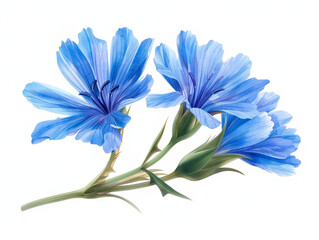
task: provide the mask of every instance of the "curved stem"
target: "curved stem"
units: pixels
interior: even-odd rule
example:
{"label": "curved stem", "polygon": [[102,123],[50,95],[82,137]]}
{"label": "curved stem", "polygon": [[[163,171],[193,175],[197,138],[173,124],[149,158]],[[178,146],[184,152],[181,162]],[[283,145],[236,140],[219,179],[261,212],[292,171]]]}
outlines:
{"label": "curved stem", "polygon": [[69,199],[81,197],[83,193],[83,190],[81,189],[79,190],[73,191],[56,195],[48,197],[33,201],[23,205],[21,208],[22,212],[23,211],[39,206],[52,203],[61,201]]}
{"label": "curved stem", "polygon": [[[155,185],[150,183],[149,181],[146,182],[140,183],[120,186],[116,186],[109,188],[108,187],[108,191],[113,192],[124,191],[128,190],[132,190],[147,187]],[[168,181],[177,178],[178,176],[173,173],[170,174],[161,178],[161,180],[166,181]]]}
{"label": "curved stem", "polygon": [[167,153],[177,142],[173,141],[171,141],[162,151],[151,160],[145,163],[144,165],[127,172],[119,175],[115,177],[108,179],[105,180],[103,184],[105,187],[105,185],[109,185],[117,182],[133,175],[139,172],[140,172],[142,167],[147,168],[153,165],[158,162],[161,158],[165,156]]}

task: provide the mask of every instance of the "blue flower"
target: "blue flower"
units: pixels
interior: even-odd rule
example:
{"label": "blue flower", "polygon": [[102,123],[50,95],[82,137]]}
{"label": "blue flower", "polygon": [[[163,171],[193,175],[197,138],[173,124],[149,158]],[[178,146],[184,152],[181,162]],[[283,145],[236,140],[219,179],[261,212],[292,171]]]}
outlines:
{"label": "blue flower", "polygon": [[35,107],[56,113],[69,116],[62,118],[41,122],[36,127],[32,134],[32,143],[39,143],[46,139],[57,140],[76,133],[76,139],[102,146],[106,153],[112,152],[119,147],[121,140],[119,129],[124,128],[130,120],[129,116],[121,112],[124,107],[143,98],[148,94],[153,83],[153,78],[149,75],[141,79],[141,76],[150,53],[153,40],[148,38],[140,43],[133,35],[132,31],[126,28],[119,29],[113,38],[109,63],[107,45],[106,41],[96,38],[90,28],[79,33],[79,45],[68,39],[62,43],[57,54],[57,60],[59,68],[66,79],[79,93],[82,98],[74,96],[64,91],[48,85],[35,82],[26,85],[23,94]]}
{"label": "blue flower", "polygon": [[279,96],[273,93],[260,93],[254,101],[261,113],[260,115],[251,119],[241,119],[229,114],[222,114],[222,119],[223,125],[226,124],[225,133],[216,155],[231,153],[240,154],[249,157],[249,159],[241,159],[252,165],[259,167],[267,171],[276,173],[283,176],[294,174],[294,168],[299,167],[300,161],[290,154],[296,151],[300,142],[300,137],[295,134],[296,130],[287,127],[284,125],[291,120],[292,116],[286,112],[282,111],[272,111],[275,109],[279,99]]}
{"label": "blue flower", "polygon": [[177,38],[177,42],[179,61],[175,53],[166,45],[162,44],[156,48],[154,61],[158,72],[160,72],[175,91],[167,94],[155,94],[147,96],[147,101],[148,107],[171,107],[181,103],[185,103],[187,108],[191,111],[201,124],[211,128],[215,128],[221,123],[211,115],[213,114],[223,112],[231,114],[243,119],[252,118],[258,114],[255,104],[245,101],[250,98],[255,98],[269,81],[252,78],[248,79],[250,72],[251,62],[246,56],[239,54],[225,62],[222,61],[223,53],[222,45],[214,41],[210,41],[205,45],[199,46],[195,36],[188,32],[181,31]]}

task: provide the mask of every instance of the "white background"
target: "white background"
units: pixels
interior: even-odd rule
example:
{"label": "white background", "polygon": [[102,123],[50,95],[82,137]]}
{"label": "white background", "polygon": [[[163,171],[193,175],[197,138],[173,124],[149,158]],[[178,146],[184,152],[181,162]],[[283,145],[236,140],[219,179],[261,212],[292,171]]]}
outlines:
{"label": "white background", "polygon": [[[318,25],[319,19],[317,1],[254,1],[137,1],[9,1],[1,1],[0,16],[0,51],[1,107],[0,218],[1,222],[0,239],[9,239],[60,239],[241,239],[319,239],[319,203],[318,186],[319,180],[318,137],[318,62],[319,48]],[[289,126],[297,128],[302,140],[296,155],[302,162],[295,176],[284,178],[263,171],[239,161],[230,164],[244,172],[246,176],[233,173],[223,173],[199,182],[190,182],[183,180],[174,180],[169,184],[193,200],[188,201],[171,196],[163,198],[156,187],[122,193],[140,207],[142,215],[122,201],[110,198],[94,200],[75,199],[37,208],[22,213],[19,205],[39,198],[80,188],[86,185],[103,167],[108,158],[101,148],[75,140],[71,137],[58,141],[46,141],[37,145],[31,145],[31,133],[38,122],[54,118],[58,116],[35,108],[22,96],[22,90],[27,83],[34,81],[47,83],[76,93],[58,70],[55,54],[62,40],[69,38],[77,42],[77,34],[85,27],[92,27],[96,36],[110,42],[116,30],[125,26],[131,29],[139,40],[151,37],[155,39],[154,47],[163,41],[176,50],[175,39],[180,30],[191,30],[197,37],[200,43],[206,43],[210,38],[223,44],[226,58],[241,52],[249,56],[253,62],[251,76],[272,80],[265,90],[274,91],[281,96],[279,108],[290,112],[294,117]],[[133,105],[131,113],[132,119],[126,128],[121,156],[115,166],[116,172],[123,172],[139,165],[166,118],[169,117],[168,126],[161,147],[167,142],[170,136],[170,127],[177,108],[155,110],[146,108],[145,99]],[[181,143],[156,166],[168,172],[173,170],[183,155],[218,131],[203,127],[193,139]],[[155,78],[152,93],[163,93],[172,90],[155,69],[153,62],[154,48],[145,71]]]}

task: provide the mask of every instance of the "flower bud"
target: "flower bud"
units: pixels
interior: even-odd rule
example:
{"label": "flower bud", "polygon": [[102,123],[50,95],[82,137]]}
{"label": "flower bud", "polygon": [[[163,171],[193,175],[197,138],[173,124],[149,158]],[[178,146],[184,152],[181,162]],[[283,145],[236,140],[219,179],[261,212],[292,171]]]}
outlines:
{"label": "flower bud", "polygon": [[175,175],[181,177],[191,180],[195,181],[203,179],[212,175],[219,172],[226,171],[233,171],[240,172],[234,169],[226,168],[220,168],[224,165],[235,159],[240,158],[244,158],[246,157],[241,155],[235,154],[226,154],[220,155],[216,154],[225,132],[225,126],[219,135],[212,139],[207,141],[189,153],[182,159],[177,167],[174,172]]}

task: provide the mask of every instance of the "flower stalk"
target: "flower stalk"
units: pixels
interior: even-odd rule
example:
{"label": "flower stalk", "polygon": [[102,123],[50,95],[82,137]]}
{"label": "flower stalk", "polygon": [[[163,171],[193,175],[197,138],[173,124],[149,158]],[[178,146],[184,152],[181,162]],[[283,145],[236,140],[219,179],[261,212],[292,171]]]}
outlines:
{"label": "flower stalk", "polygon": [[44,198],[30,202],[26,204],[22,205],[21,210],[23,211],[40,206],[44,205],[61,201],[70,199],[83,197],[84,190],[82,189],[74,191],[73,191],[56,195]]}
{"label": "flower stalk", "polygon": [[[104,193],[109,193],[115,191],[120,191],[136,189],[151,186],[150,181],[136,184],[125,185],[127,180],[134,182],[140,179],[139,173],[143,172],[143,169],[148,169],[159,161],[179,142],[195,134],[201,125],[197,123],[194,124],[194,120],[190,121],[190,117],[185,118],[181,113],[182,104],[175,118],[175,122],[173,125],[173,134],[171,139],[167,145],[154,157],[150,160],[144,161],[142,165],[125,173],[119,175],[108,179],[109,173],[114,172],[113,166],[120,153],[120,146],[116,151],[112,152],[105,168],[85,187],[79,190],[56,195],[33,201],[22,206],[20,210],[24,211],[39,206],[74,198],[94,198],[106,196],[110,196]],[[179,133],[178,138],[174,132],[176,132],[176,124],[183,125],[184,132]],[[150,151],[151,152],[153,148],[159,149],[157,145],[162,135],[163,130],[160,133],[160,138],[156,137],[154,141],[155,145],[153,144]],[[170,174],[161,178],[164,182],[175,178],[178,175]],[[122,128],[120,131],[122,139],[124,131]]]}

